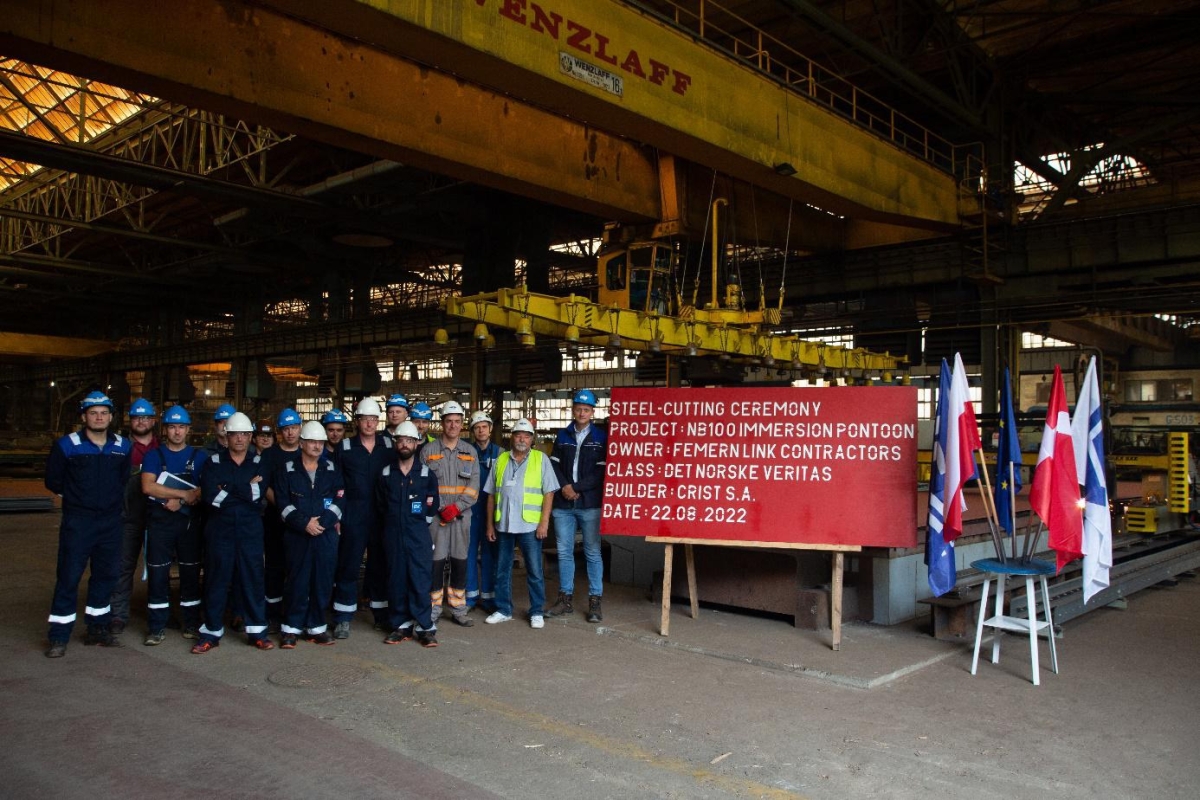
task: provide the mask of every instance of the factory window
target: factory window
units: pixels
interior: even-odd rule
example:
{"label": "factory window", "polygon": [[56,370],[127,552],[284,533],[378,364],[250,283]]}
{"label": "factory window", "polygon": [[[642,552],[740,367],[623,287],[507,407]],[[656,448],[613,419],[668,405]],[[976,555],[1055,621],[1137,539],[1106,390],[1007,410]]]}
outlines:
{"label": "factory window", "polygon": [[1193,381],[1190,377],[1165,379],[1125,380],[1124,385],[1124,398],[1126,402],[1157,402],[1190,401],[1194,399]]}
{"label": "factory window", "polygon": [[1022,349],[1056,348],[1071,347],[1075,346],[1073,343],[1034,333],[1028,332],[1023,332],[1021,345]]}

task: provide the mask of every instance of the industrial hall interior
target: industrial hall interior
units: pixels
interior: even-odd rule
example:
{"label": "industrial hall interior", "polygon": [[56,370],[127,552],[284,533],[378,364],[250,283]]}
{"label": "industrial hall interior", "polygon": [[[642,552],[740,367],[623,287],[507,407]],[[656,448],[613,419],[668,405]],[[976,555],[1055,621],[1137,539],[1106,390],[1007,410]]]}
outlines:
{"label": "industrial hall interior", "polygon": [[1200,524],[1200,2],[1190,0],[693,0],[0,0],[0,530],[2,795],[15,797],[854,798],[1194,798],[1197,794]]}

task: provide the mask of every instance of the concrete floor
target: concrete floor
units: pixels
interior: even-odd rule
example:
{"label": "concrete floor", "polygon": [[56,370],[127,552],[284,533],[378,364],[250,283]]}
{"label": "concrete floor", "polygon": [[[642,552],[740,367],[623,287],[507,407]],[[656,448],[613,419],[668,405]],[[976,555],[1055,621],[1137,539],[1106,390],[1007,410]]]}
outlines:
{"label": "concrete floor", "polygon": [[[829,650],[827,633],[797,632],[786,622],[707,610],[695,621],[676,605],[669,641],[657,637],[657,610],[642,589],[607,589],[604,624],[588,625],[581,616],[534,631],[523,621],[464,629],[444,624],[436,651],[413,645],[385,646],[361,614],[350,639],[327,649],[303,643],[294,651],[257,652],[233,635],[208,656],[193,656],[175,631],[156,649],[141,646],[145,612],[137,613],[120,651],[83,647],[79,627],[65,659],[50,661],[42,653],[54,572],[58,513],[0,516],[0,598],[6,611],[0,622],[0,737],[0,797],[422,797],[707,798],[711,797],[1132,798],[1197,797],[1200,765],[1195,758],[1200,693],[1194,685],[1200,660],[1200,585],[1194,580],[1132,596],[1127,611],[1102,609],[1067,624],[1060,646],[1061,675],[1043,671],[1041,687],[1030,685],[1027,646],[1009,636],[1000,665],[981,663],[978,676],[970,676],[970,645],[936,642],[916,624],[886,628],[848,624],[840,653]],[[144,604],[144,585],[137,586],[135,604]]]}

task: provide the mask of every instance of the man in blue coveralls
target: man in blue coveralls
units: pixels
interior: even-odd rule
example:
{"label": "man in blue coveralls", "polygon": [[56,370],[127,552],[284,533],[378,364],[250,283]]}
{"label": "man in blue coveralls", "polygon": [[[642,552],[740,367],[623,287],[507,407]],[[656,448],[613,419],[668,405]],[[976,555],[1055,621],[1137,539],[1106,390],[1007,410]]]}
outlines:
{"label": "man in blue coveralls", "polygon": [[264,587],[264,538],[262,518],[266,491],[261,458],[248,452],[254,425],[244,413],[237,412],[228,419],[225,429],[228,440],[228,452],[213,454],[203,468],[201,479],[202,501],[207,508],[208,516],[205,529],[205,624],[199,629],[200,639],[190,652],[204,654],[217,647],[224,632],[223,618],[230,582],[237,576],[237,586],[245,616],[245,631],[251,644],[262,650],[271,650],[275,645],[266,637],[266,609]]}
{"label": "man in blue coveralls", "polygon": [[52,447],[47,460],[45,484],[50,491],[62,495],[62,514],[55,591],[50,612],[47,657],[58,658],[64,656],[77,613],[78,584],[90,562],[91,574],[88,584],[85,614],[87,629],[85,644],[112,647],[121,646],[109,629],[111,611],[110,598],[118,575],[122,532],[124,493],[130,467],[131,444],[128,440],[109,432],[114,404],[103,392],[95,391],[88,394],[79,405],[85,427],[58,440]]}
{"label": "man in blue coveralls", "polygon": [[386,563],[383,557],[378,515],[375,505],[375,485],[381,472],[394,458],[390,435],[377,433],[381,412],[377,402],[369,397],[360,401],[356,407],[357,435],[342,440],[340,448],[334,451],[333,460],[341,471],[345,485],[345,496],[342,506],[343,516],[333,599],[335,639],[347,639],[350,634],[351,621],[358,608],[358,580],[365,550],[372,548],[367,563],[366,588],[376,627],[385,631],[389,625],[386,595]]}
{"label": "man in blue coveralls", "polygon": [[338,551],[338,524],[341,520],[344,486],[341,472],[332,461],[323,457],[327,434],[320,422],[308,421],[300,430],[300,455],[284,462],[272,475],[273,493],[284,526],[283,545],[286,561],[286,575],[281,648],[294,649],[301,634],[307,640],[319,645],[334,645],[334,638],[328,630],[325,612],[331,601]]}
{"label": "man in blue coveralls", "polygon": [[183,637],[194,640],[199,636],[201,593],[200,589],[201,529],[199,514],[195,509],[200,500],[199,477],[203,465],[211,456],[187,443],[191,420],[187,410],[176,404],[163,417],[165,442],[145,455],[140,476],[144,503],[148,497],[146,560],[148,575],[148,632],[143,644],[155,647],[164,641],[170,606],[170,570],[172,561],[177,559],[179,566],[180,602],[183,619]]}
{"label": "man in blue coveralls", "polygon": [[432,606],[429,588],[432,581],[432,539],[429,531],[440,497],[439,482],[433,471],[415,458],[420,443],[418,430],[411,421],[404,420],[395,429],[396,462],[383,468],[376,490],[377,506],[382,517],[383,545],[387,560],[388,595],[391,631],[383,641],[387,644],[398,644],[414,637],[423,647],[437,647],[436,625],[432,619]]}

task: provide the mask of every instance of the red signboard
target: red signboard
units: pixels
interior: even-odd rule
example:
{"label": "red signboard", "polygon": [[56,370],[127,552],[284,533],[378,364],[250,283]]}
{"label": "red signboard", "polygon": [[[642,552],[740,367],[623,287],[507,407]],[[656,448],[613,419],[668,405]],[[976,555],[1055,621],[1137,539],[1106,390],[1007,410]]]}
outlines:
{"label": "red signboard", "polygon": [[608,428],[609,439],[601,530],[605,534],[800,544],[911,547],[916,545],[916,388],[884,387],[657,389],[613,389]]}

